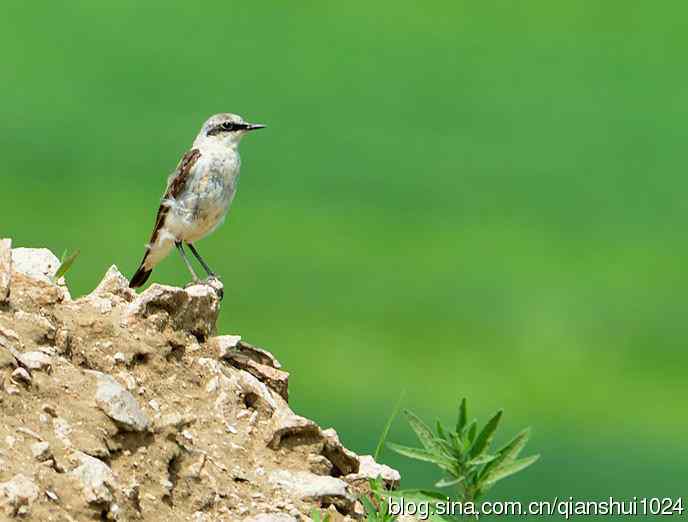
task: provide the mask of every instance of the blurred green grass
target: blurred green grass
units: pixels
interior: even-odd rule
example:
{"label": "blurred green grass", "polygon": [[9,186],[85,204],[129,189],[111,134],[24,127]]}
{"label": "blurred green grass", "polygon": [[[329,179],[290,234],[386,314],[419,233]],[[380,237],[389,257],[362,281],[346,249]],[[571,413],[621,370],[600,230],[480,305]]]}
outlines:
{"label": "blurred green grass", "polygon": [[[227,224],[198,248],[225,280],[226,296],[220,328],[272,349],[293,373],[291,386],[294,408],[326,425],[336,425],[343,440],[360,452],[372,452],[388,411],[402,390],[407,390],[407,405],[425,416],[450,417],[465,394],[483,417],[502,406],[513,429],[533,425],[531,449],[544,455],[534,468],[494,491],[497,497],[677,495],[685,493],[686,385],[686,262],[685,217],[688,210],[685,135],[687,109],[685,3],[547,2],[292,2],[137,3],[127,2],[5,3],[0,23],[5,79],[0,84],[0,145],[3,151],[0,235],[13,237],[16,244],[83,251],[68,277],[74,294],[88,293],[112,262],[130,276],[140,259],[167,176],[207,115],[228,110],[269,125],[269,130],[244,140],[242,184]],[[153,275],[153,280],[181,285],[188,277],[180,260],[170,256]],[[428,470],[390,457],[411,486],[429,484]],[[409,442],[412,436],[399,421],[390,439]]]}

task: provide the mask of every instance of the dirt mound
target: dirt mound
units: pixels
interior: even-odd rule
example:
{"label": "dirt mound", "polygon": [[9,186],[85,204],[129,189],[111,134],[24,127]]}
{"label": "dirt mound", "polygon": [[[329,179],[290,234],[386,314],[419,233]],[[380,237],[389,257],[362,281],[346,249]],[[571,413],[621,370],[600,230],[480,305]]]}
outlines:
{"label": "dirt mound", "polygon": [[155,284],[139,295],[129,289],[127,280],[113,265],[93,293],[73,301],[64,280],[52,282],[59,263],[49,250],[12,248],[10,240],[0,240],[0,519],[19,517],[34,520],[160,520],[284,522],[307,519],[314,508],[327,509],[336,521],[362,518],[362,508],[355,496],[366,488],[367,477],[383,474],[390,484],[398,483],[398,472],[343,448],[334,429],[323,430],[312,421],[293,412],[288,405],[288,374],[271,353],[246,343],[234,335],[215,335],[215,323],[220,311],[219,286],[197,285],[184,289]]}

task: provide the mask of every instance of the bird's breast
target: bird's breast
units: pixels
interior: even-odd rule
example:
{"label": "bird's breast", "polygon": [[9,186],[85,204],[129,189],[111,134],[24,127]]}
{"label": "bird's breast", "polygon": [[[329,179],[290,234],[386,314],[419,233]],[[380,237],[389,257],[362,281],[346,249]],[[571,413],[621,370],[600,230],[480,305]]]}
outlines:
{"label": "bird's breast", "polygon": [[192,174],[188,188],[191,197],[197,199],[197,212],[202,212],[206,209],[211,210],[221,207],[226,211],[235,193],[239,175],[240,167],[238,156],[223,156],[209,155],[203,162],[203,157]]}

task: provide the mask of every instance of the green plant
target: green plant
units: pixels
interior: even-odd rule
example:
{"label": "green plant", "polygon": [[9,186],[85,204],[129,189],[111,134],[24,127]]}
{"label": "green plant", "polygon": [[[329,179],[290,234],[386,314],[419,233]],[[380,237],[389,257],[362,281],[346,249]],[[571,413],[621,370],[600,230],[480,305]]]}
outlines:
{"label": "green plant", "polygon": [[331,522],[331,517],[329,513],[326,513],[323,518],[320,511],[315,509],[313,509],[310,514],[310,517],[313,522]]}
{"label": "green plant", "polygon": [[367,522],[391,522],[397,519],[389,513],[387,498],[389,493],[385,486],[383,479],[380,477],[373,479],[369,479],[370,495],[363,495],[358,498],[363,505],[367,516]]}
{"label": "green plant", "polygon": [[69,271],[77,257],[79,256],[81,250],[77,250],[68,256],[67,255],[67,251],[65,250],[62,255],[59,266],[55,274],[52,278],[53,282],[57,282],[61,278]]}
{"label": "green plant", "polygon": [[[508,443],[493,453],[491,447],[496,431],[502,417],[502,410],[498,411],[479,432],[476,419],[468,423],[466,398],[460,402],[458,418],[455,429],[450,432],[437,420],[435,433],[419,418],[408,409],[404,412],[411,427],[420,441],[422,448],[408,447],[388,442],[390,448],[400,454],[413,459],[433,463],[448,475],[435,483],[436,488],[456,487],[459,500],[465,502],[475,501],[499,481],[524,469],[538,460],[539,455],[518,459],[527,442],[530,434],[529,428],[522,430]],[[430,491],[421,491],[423,497],[440,499],[443,495]]]}
{"label": "green plant", "polygon": [[[388,511],[387,497],[389,493],[381,476],[374,479],[369,479],[370,494],[364,494],[359,497],[359,501],[363,504],[368,522],[388,522],[396,520]],[[373,456],[376,461],[378,460],[380,455],[384,448],[387,436],[394,420],[398,414],[404,394],[402,393],[399,398],[386,423],[381,434]]]}

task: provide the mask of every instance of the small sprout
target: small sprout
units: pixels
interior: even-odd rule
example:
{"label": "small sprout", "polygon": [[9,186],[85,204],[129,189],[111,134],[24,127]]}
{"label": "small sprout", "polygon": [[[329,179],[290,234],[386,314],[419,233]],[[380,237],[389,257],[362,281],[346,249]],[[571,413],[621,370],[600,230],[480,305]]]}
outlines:
{"label": "small sprout", "polygon": [[70,270],[74,262],[79,255],[81,250],[77,250],[73,252],[73,253],[66,257],[67,251],[65,250],[60,261],[61,263],[58,269],[52,279],[53,282],[57,282],[61,278]]}

